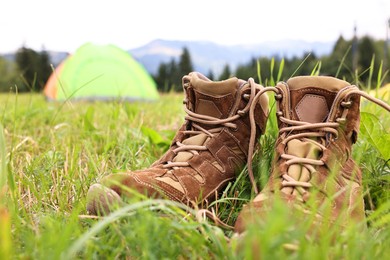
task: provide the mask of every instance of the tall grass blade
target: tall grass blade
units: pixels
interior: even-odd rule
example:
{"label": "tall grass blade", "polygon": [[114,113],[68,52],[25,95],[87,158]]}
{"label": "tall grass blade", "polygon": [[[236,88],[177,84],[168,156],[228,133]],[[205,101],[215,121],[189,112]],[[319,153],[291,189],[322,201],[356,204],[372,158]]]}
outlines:
{"label": "tall grass blade", "polygon": [[281,80],[283,71],[284,69],[285,62],[284,57],[281,61],[280,66],[279,64],[279,69],[277,77],[276,82],[279,82]]}
{"label": "tall grass blade", "polygon": [[100,221],[99,221],[91,228],[75,241],[70,247],[68,251],[63,254],[62,259],[72,259],[76,254],[82,250],[88,240],[101,231],[107,226],[112,223],[123,217],[130,216],[137,210],[155,206],[162,209],[172,207],[188,211],[189,209],[194,215],[194,212],[184,205],[173,201],[161,200],[147,200],[128,205],[115,211]]}
{"label": "tall grass blade", "polygon": [[274,72],[275,60],[274,58],[271,59],[270,68],[270,77],[269,82],[271,83],[268,83],[272,86],[276,85],[275,84],[274,75],[273,77]]}
{"label": "tall grass blade", "polygon": [[295,76],[296,74],[306,61],[311,55],[311,53],[309,53],[303,60],[299,65],[290,76],[290,78]]}
{"label": "tall grass blade", "polygon": [[370,66],[369,69],[369,75],[367,84],[367,88],[370,89],[371,89],[371,84],[374,71],[375,55],[376,54],[374,54],[371,60]]}
{"label": "tall grass blade", "polygon": [[11,259],[11,249],[12,245],[11,234],[11,224],[10,215],[7,209],[6,204],[6,183],[7,177],[6,154],[4,133],[2,125],[0,123],[0,259]]}
{"label": "tall grass blade", "polygon": [[342,67],[343,67],[345,60],[348,54],[351,49],[351,46],[349,46],[349,47],[343,56],[338,67],[335,77],[338,78]]}
{"label": "tall grass blade", "polygon": [[311,76],[318,76],[320,74],[321,66],[322,65],[321,61],[318,61],[313,69],[311,73]]}
{"label": "tall grass blade", "polygon": [[7,175],[6,156],[5,139],[4,134],[4,130],[1,124],[0,125],[0,201],[1,203],[1,198],[4,196],[7,178],[8,174]]}
{"label": "tall grass blade", "polygon": [[[72,106],[71,100],[77,92],[86,87],[92,82],[103,76],[103,74],[101,74],[97,76],[88,81],[75,90],[68,96],[66,96],[66,98],[64,102],[61,105],[57,111],[57,112],[52,119],[51,124],[52,126],[54,123],[54,122],[58,115],[62,110],[65,104]],[[65,89],[64,88],[60,83],[61,89]]]}
{"label": "tall grass blade", "polygon": [[257,61],[257,75],[259,79],[259,84],[262,85],[263,85],[262,81],[261,70],[261,66],[259,58]]}

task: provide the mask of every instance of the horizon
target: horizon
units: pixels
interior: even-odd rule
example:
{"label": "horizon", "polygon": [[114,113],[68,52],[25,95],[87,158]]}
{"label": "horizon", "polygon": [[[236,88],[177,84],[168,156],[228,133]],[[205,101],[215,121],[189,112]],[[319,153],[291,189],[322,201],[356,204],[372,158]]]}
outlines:
{"label": "horizon", "polygon": [[16,0],[0,3],[0,7],[3,13],[0,17],[0,30],[3,34],[0,49],[1,54],[11,53],[23,46],[37,50],[45,49],[52,51],[74,52],[78,47],[87,42],[98,44],[113,44],[123,49],[128,50],[143,46],[156,39],[184,41],[206,41],[227,46],[237,45],[258,44],[269,41],[300,40],[311,42],[335,42],[341,34],[346,40],[354,36],[354,27],[357,26],[357,36],[361,37],[366,35],[377,40],[386,38],[389,33],[388,22],[390,15],[390,1],[382,0],[348,0],[342,1],[332,0],[317,6],[310,0],[298,0],[293,2],[288,0],[263,1],[241,0],[239,4],[229,1],[216,0],[214,1],[200,0],[195,3],[178,0],[169,0],[163,1],[147,0],[130,2],[123,0],[98,1],[86,0],[82,1],[70,0],[63,4],[59,1],[41,0],[32,1]]}
{"label": "horizon", "polygon": [[[213,44],[225,47],[238,47],[253,46],[272,43],[280,43],[285,41],[298,42],[303,42],[311,44],[335,44],[339,37],[343,37],[346,40],[352,40],[353,36],[350,38],[348,38],[343,35],[339,35],[336,39],[328,41],[310,41],[302,39],[291,39],[271,40],[267,40],[262,42],[252,43],[242,43],[228,44],[218,43],[213,41],[207,40],[194,40],[172,39],[167,39],[157,38],[150,41],[142,45],[131,48],[123,48],[119,46],[114,43],[98,43],[91,41],[85,42],[81,44],[75,49],[72,51],[66,50],[48,49],[43,46],[40,48],[35,48],[31,47],[26,44],[23,44],[12,51],[4,52],[0,51],[0,55],[7,55],[16,53],[20,48],[25,47],[33,50],[39,52],[44,50],[49,52],[62,53],[67,53],[71,54],[75,52],[79,48],[85,44],[90,43],[97,45],[113,45],[125,51],[129,51],[144,47],[148,45],[158,41],[175,42],[200,43],[204,43]],[[368,36],[374,40],[386,40],[384,39],[378,39],[373,37],[369,35],[362,35],[357,38],[360,38]]]}

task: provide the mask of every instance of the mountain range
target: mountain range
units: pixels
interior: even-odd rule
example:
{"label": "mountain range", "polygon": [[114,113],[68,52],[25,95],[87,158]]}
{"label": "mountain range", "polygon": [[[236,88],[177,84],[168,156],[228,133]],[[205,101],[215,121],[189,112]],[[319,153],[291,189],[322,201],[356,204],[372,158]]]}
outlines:
{"label": "mountain range", "polygon": [[[225,65],[229,65],[230,69],[234,71],[238,65],[248,63],[252,58],[267,57],[285,57],[290,58],[294,56],[301,57],[306,53],[312,52],[318,56],[329,54],[333,48],[334,42],[310,42],[299,40],[269,41],[257,44],[227,45],[217,44],[213,42],[203,41],[181,41],[157,39],[143,46],[137,48],[126,50],[130,55],[143,65],[150,74],[155,75],[161,62],[168,63],[174,58],[177,62],[185,46],[190,54],[194,69],[202,73],[207,74],[211,71],[217,76],[221,73]],[[52,63],[55,67],[69,54],[66,52],[62,52],[48,51]],[[4,54],[3,57],[11,60],[15,57],[14,53]]]}
{"label": "mountain range", "polygon": [[211,71],[216,75],[219,75],[226,64],[229,64],[230,69],[234,70],[238,65],[247,63],[253,58],[264,57],[286,57],[290,58],[294,56],[301,57],[304,53],[312,52],[319,56],[329,54],[333,48],[334,42],[310,42],[298,40],[274,41],[265,42],[257,44],[237,45],[230,46],[217,44],[212,42],[198,41],[179,41],[155,40],[141,47],[129,50],[129,53],[137,60],[152,74],[156,73],[161,62],[168,62],[173,58],[178,60],[184,47],[188,49],[195,70],[205,74]]}

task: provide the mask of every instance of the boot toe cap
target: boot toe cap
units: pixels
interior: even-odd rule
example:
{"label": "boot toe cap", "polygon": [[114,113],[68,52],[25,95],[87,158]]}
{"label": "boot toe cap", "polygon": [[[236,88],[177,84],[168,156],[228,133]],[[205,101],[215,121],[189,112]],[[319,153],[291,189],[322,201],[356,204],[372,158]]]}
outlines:
{"label": "boot toe cap", "polygon": [[87,204],[86,208],[89,215],[107,215],[116,207],[120,206],[124,203],[118,193],[111,189],[100,184],[93,184],[89,189],[87,195]]}

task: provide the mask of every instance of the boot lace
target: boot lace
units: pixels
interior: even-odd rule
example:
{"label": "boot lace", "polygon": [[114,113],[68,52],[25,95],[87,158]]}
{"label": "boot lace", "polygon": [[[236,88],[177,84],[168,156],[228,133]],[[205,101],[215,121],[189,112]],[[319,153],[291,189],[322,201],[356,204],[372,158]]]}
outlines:
{"label": "boot lace", "polygon": [[[182,134],[188,135],[189,137],[201,134],[205,134],[210,138],[221,131],[225,127],[234,129],[238,126],[232,122],[247,114],[251,107],[251,105],[255,100],[256,91],[259,91],[253,79],[251,77],[247,82],[243,83],[241,87],[245,84],[249,83],[250,87],[250,94],[244,94],[244,98],[248,100],[247,104],[242,110],[238,110],[235,114],[224,119],[221,119],[206,115],[198,114],[192,111],[188,107],[188,101],[187,97],[183,102],[185,104],[184,109],[186,113],[185,119],[191,127],[191,130],[184,130]],[[184,144],[183,142],[177,141],[176,144],[177,148],[172,149],[176,156],[180,152],[188,152],[194,155],[198,155],[200,151],[204,151],[208,149],[207,148],[204,141],[203,145],[198,145]],[[188,161],[169,161],[162,167],[166,168],[170,168],[174,169],[178,167],[184,167],[189,166]],[[212,126],[208,129],[206,129],[199,124],[210,126]],[[184,85],[185,89],[189,85]],[[256,129],[253,130],[256,132]]]}
{"label": "boot lace", "polygon": [[[256,137],[256,125],[254,112],[256,107],[256,105],[259,101],[260,97],[267,92],[272,92],[279,93],[278,89],[274,87],[265,87],[256,94],[251,87],[251,93],[248,104],[250,105],[245,108],[245,113],[249,111],[250,127],[250,138],[249,142],[247,162],[248,170],[248,174],[253,188],[257,194],[258,192],[253,172],[252,167],[252,158],[254,154]],[[215,212],[207,209],[199,209],[197,213],[196,217],[199,222],[205,221],[207,217],[213,220],[216,225],[233,231],[234,227],[224,222],[217,216]],[[249,79],[250,84],[254,84],[253,78]]]}
{"label": "boot lace", "polygon": [[[352,90],[349,90],[346,95],[339,95],[335,97],[335,102],[339,99],[343,111],[340,117],[335,120],[337,122],[310,123],[288,119],[284,117],[282,112],[278,110],[277,115],[280,121],[289,126],[279,129],[279,135],[286,133],[291,134],[281,142],[285,145],[291,140],[296,139],[300,139],[301,141],[308,142],[318,147],[321,155],[327,148],[321,142],[321,140],[326,140],[326,144],[330,138],[337,139],[338,135],[338,129],[342,123],[346,121],[346,117],[349,109],[352,103],[351,96],[356,95],[363,97],[372,102],[382,107],[390,112],[390,106],[386,103],[369,95],[365,92],[358,89],[354,86],[351,86]],[[288,153],[281,154],[281,158],[285,159],[285,162],[288,167],[295,164],[305,167],[309,172],[309,179],[306,181],[300,181],[296,180],[287,173],[282,173],[281,189],[288,187],[296,189],[301,194],[303,199],[305,200],[308,194],[307,189],[313,186],[310,182],[312,176],[316,171],[315,166],[325,165],[323,161],[319,159],[302,158]],[[276,94],[275,99],[281,99],[281,94]]]}
{"label": "boot lace", "polygon": [[[365,92],[354,87],[355,89],[349,92],[342,98],[345,100],[340,103],[344,110],[341,117],[337,118],[336,122],[314,123],[310,123],[288,119],[284,117],[281,111],[276,112],[279,120],[289,126],[279,129],[279,135],[283,133],[291,133],[297,131],[301,133],[292,134],[285,139],[282,143],[287,144],[290,140],[300,138],[317,146],[322,151],[326,150],[326,146],[311,138],[327,139],[327,141],[330,137],[337,138],[338,134],[337,128],[346,120],[348,110],[352,103],[350,99],[351,95],[357,95],[363,97],[372,102],[380,106],[390,112],[390,106],[381,100],[373,97]],[[286,160],[286,164],[290,166],[294,164],[299,164],[306,168],[310,173],[310,177],[308,181],[297,181],[285,172],[282,176],[282,188],[287,187],[292,187],[300,191],[303,197],[307,194],[307,189],[313,186],[310,182],[311,176],[316,172],[315,167],[325,164],[322,160],[298,157],[293,155],[284,153],[280,156]],[[248,173],[253,189],[257,195],[258,191],[253,172],[252,165],[252,158],[254,154],[256,133],[254,113],[255,105],[258,101],[261,95],[267,92],[275,92],[275,100],[280,100],[282,96],[281,92],[275,87],[265,87],[259,92],[255,96],[249,110],[249,116],[251,124],[251,128],[250,143],[248,151]],[[226,229],[234,230],[234,227],[229,225],[218,218],[214,211],[204,209],[200,209],[197,214],[198,221],[204,221],[207,217],[213,220],[215,224]]]}

